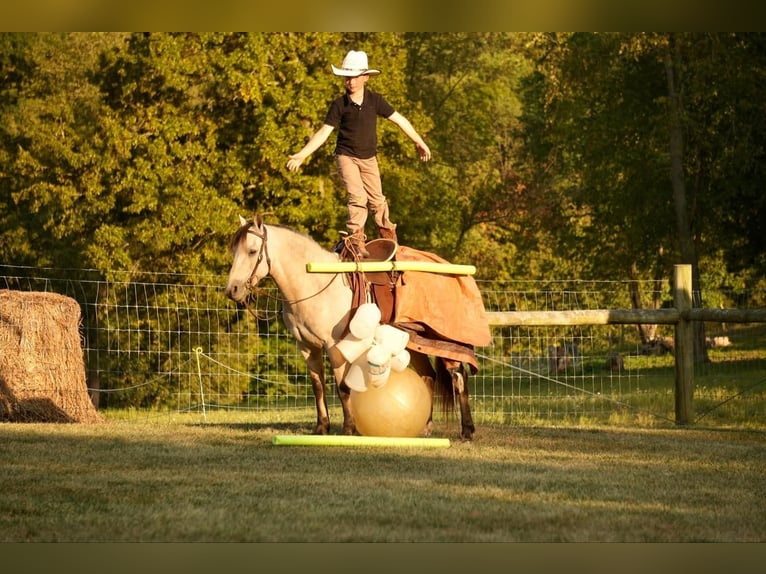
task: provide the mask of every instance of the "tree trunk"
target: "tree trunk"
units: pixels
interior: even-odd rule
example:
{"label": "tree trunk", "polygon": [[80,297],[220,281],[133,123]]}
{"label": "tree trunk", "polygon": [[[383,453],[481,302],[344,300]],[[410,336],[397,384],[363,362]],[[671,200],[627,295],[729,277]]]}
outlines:
{"label": "tree trunk", "polygon": [[[669,142],[671,183],[675,210],[677,233],[682,263],[686,263],[692,266],[692,288],[695,295],[692,306],[701,306],[702,302],[700,279],[696,249],[694,244],[690,220],[683,165],[684,147],[682,116],[683,105],[678,87],[681,64],[681,54],[675,33],[669,33],[665,61],[668,91],[670,135]],[[708,359],[704,341],[704,323],[694,322],[693,327],[695,333],[694,354],[694,363],[705,363]]]}

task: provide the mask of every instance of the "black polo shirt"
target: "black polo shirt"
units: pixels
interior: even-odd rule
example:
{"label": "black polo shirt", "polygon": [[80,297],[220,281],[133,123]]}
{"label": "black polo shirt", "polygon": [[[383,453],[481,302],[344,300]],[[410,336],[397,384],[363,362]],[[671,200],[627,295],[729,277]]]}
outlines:
{"label": "black polo shirt", "polygon": [[346,155],[362,159],[367,159],[377,154],[377,117],[389,118],[396,110],[380,95],[365,88],[363,102],[360,106],[354,103],[347,94],[339,97],[331,104],[325,119],[324,123],[338,129],[335,155]]}

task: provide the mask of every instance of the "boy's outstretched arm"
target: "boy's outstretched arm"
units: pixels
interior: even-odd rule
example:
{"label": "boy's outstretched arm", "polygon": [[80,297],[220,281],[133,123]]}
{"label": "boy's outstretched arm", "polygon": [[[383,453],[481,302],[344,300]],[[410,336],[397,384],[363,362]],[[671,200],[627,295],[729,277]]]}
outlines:
{"label": "boy's outstretched arm", "polygon": [[305,159],[320,147],[328,138],[334,128],[327,124],[323,124],[323,126],[316,131],[302,149],[297,153],[290,156],[286,167],[291,171],[297,171]]}
{"label": "boy's outstretched arm", "polygon": [[398,112],[395,112],[387,118],[399,127],[416,145],[422,161],[429,161],[431,158],[431,152],[428,146],[414,128],[408,119],[403,116]]}

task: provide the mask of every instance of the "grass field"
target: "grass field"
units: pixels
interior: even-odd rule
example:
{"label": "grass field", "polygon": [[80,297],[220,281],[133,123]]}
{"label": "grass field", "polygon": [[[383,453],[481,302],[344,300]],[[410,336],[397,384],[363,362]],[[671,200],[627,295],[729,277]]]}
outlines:
{"label": "grass field", "polygon": [[474,442],[460,442],[456,423],[438,423],[435,436],[451,438],[450,448],[273,446],[273,435],[309,433],[313,412],[264,414],[208,413],[204,422],[198,414],[121,418],[115,415],[102,425],[0,424],[0,542],[596,542],[766,542],[766,429],[681,428],[645,429],[578,425],[560,426],[479,425]]}

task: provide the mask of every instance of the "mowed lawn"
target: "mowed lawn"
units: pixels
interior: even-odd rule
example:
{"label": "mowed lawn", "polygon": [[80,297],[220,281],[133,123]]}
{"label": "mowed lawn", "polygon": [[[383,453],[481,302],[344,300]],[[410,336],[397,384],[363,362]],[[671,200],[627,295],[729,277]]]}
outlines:
{"label": "mowed lawn", "polygon": [[435,436],[450,438],[449,448],[275,446],[273,435],[309,433],[312,421],[308,415],[235,415],[210,413],[203,422],[197,414],[109,421],[103,424],[0,424],[0,542],[554,542],[559,541],[766,542],[766,431],[695,428],[649,429],[479,425],[474,442],[460,442],[456,423],[437,424]]}

